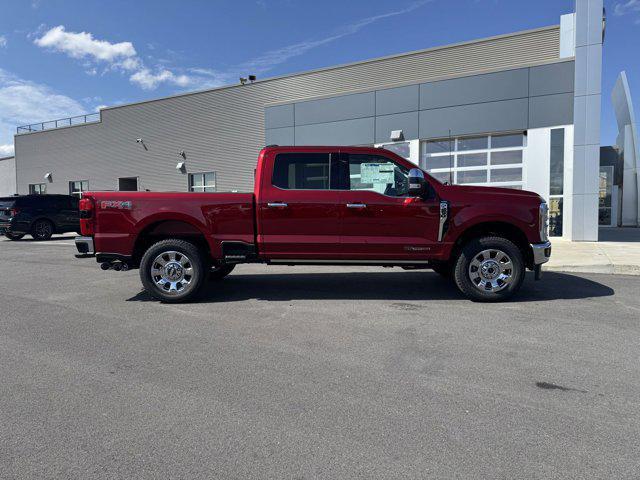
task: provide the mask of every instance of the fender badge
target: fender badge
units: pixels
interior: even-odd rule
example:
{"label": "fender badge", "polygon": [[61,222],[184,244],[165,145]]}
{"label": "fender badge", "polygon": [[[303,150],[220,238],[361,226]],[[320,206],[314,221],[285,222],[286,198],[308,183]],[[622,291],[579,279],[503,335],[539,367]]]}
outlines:
{"label": "fender badge", "polygon": [[113,200],[109,201],[100,201],[100,209],[111,209],[132,210],[132,201],[118,201]]}
{"label": "fender badge", "polygon": [[425,251],[429,251],[430,249],[430,247],[426,247],[410,246],[405,246],[404,249],[405,251],[416,252]]}

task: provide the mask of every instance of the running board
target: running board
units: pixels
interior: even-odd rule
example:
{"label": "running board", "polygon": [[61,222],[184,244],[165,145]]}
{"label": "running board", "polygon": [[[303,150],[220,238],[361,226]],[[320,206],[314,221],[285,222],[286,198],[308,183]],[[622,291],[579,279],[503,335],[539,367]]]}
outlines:
{"label": "running board", "polygon": [[427,265],[432,262],[425,260],[355,260],[333,259],[329,260],[307,259],[272,259],[268,261],[269,264],[292,265],[359,265],[382,266],[395,266],[418,265]]}

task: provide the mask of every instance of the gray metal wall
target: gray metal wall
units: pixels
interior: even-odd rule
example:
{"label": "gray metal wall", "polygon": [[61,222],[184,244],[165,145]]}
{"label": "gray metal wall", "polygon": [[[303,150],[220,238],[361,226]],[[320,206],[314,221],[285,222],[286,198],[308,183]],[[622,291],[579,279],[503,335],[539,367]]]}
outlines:
{"label": "gray metal wall", "polygon": [[4,158],[0,158],[0,196],[6,196],[16,194],[16,176],[15,161],[14,157],[6,157]]}
{"label": "gray metal wall", "polygon": [[[40,183],[45,172],[53,172],[53,183],[48,185],[48,192],[67,192],[69,180],[89,180],[91,190],[116,189],[117,177],[140,176],[140,189],[186,191],[187,176],[176,171],[179,150],[185,150],[187,172],[217,171],[218,190],[251,189],[257,153],[265,143],[265,107],[273,104],[304,101],[312,98],[381,90],[408,84],[416,84],[498,70],[514,69],[557,61],[559,56],[559,28],[555,26],[470,42],[257,82],[250,85],[229,87],[103,110],[99,123],[15,136],[19,192],[26,193],[29,183]],[[363,93],[362,97],[353,97],[353,108],[362,108],[362,118],[346,120],[353,123],[348,132],[361,132],[362,137],[355,143],[367,143],[371,137],[372,121],[369,100],[374,93]],[[416,113],[399,112],[407,108],[390,93],[387,99],[381,93],[380,108],[388,113],[415,117]],[[327,126],[324,134],[336,144],[347,141]],[[273,141],[287,131],[274,128],[269,140]],[[148,151],[135,142],[136,137],[144,139]],[[309,119],[320,114],[308,108]],[[279,114],[287,114],[283,111],[273,113],[275,125]],[[300,135],[305,135],[305,125],[301,125]],[[313,134],[316,139],[320,129],[315,128]]]}
{"label": "gray metal wall", "polygon": [[574,61],[566,61],[545,65],[470,76],[393,88],[269,107],[265,109],[266,142],[270,144],[289,145],[361,145],[388,142],[392,130],[402,130],[406,140],[445,137],[449,134],[457,135],[520,130],[573,123],[573,91]]}

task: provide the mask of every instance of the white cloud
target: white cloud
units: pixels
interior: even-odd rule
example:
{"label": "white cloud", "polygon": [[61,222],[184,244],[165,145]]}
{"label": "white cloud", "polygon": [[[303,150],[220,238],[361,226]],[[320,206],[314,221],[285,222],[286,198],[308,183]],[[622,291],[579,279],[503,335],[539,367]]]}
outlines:
{"label": "white cloud", "polygon": [[624,15],[631,13],[636,13],[640,12],[640,0],[629,0],[618,3],[616,3],[614,7],[614,14],[619,16]]}
{"label": "white cloud", "polygon": [[9,147],[13,148],[13,137],[17,126],[41,121],[45,121],[68,117],[85,113],[85,108],[78,102],[69,97],[57,93],[45,85],[22,79],[0,68],[0,145],[5,152]]}
{"label": "white cloud", "polygon": [[242,71],[250,73],[263,73],[278,65],[283,63],[294,57],[302,55],[311,50],[325,45],[350,35],[357,33],[365,27],[382,20],[393,17],[409,13],[426,4],[432,0],[423,0],[413,3],[407,7],[399,10],[373,16],[367,17],[344,26],[331,35],[321,39],[305,41],[297,43],[270,51],[254,59],[240,65]]}
{"label": "white cloud", "polygon": [[109,41],[95,39],[91,33],[85,32],[67,32],[64,26],[60,25],[50,29],[34,41],[35,44],[44,48],[49,48],[66,54],[73,58],[89,58],[95,61],[111,63],[136,56],[136,51],[131,42],[110,43]]}
{"label": "white cloud", "polygon": [[[130,82],[146,90],[152,90],[163,84],[182,88],[199,89],[213,88],[236,81],[240,75],[263,74],[292,58],[302,55],[311,50],[328,44],[358,32],[365,27],[385,19],[409,13],[433,0],[419,0],[402,9],[364,18],[343,26],[324,38],[304,41],[269,51],[255,58],[224,70],[202,68],[178,69],[167,67],[161,60],[151,61],[155,65],[149,66],[140,58],[131,42],[110,43],[109,41],[95,39],[93,35],[87,32],[67,32],[62,24],[43,33],[43,27],[34,42],[38,46],[58,51],[77,59],[83,59],[85,72],[90,76],[98,73],[96,64],[106,65],[104,72],[112,70],[128,73]],[[630,0],[635,3],[640,0]]]}
{"label": "white cloud", "polygon": [[14,156],[14,145],[12,144],[0,144],[0,157]]}
{"label": "white cloud", "polygon": [[300,42],[269,51],[257,57],[226,70],[218,70],[202,68],[192,68],[188,70],[191,75],[189,77],[190,81],[188,85],[193,88],[203,89],[221,86],[238,80],[239,76],[244,76],[248,74],[263,74],[294,57],[300,56],[311,50],[328,44],[350,35],[357,33],[365,27],[385,19],[409,13],[433,0],[420,0],[403,9],[364,18],[342,27],[329,36],[319,39]]}
{"label": "white cloud", "polygon": [[160,83],[167,83],[182,87],[190,86],[192,79],[186,75],[175,75],[172,71],[165,69],[161,69],[153,73],[149,68],[143,68],[132,75],[131,74],[130,80],[144,89],[150,90],[155,89]]}
{"label": "white cloud", "polygon": [[7,40],[6,36],[2,35],[0,35],[0,48],[6,47],[7,45]]}

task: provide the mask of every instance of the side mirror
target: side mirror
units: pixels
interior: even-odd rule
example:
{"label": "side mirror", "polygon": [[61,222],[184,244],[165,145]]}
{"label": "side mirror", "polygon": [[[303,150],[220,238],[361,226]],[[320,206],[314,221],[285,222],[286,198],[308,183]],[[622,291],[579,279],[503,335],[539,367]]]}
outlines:
{"label": "side mirror", "polygon": [[408,195],[414,197],[418,197],[422,196],[425,192],[426,188],[425,186],[426,184],[423,172],[417,168],[412,168],[409,172],[409,188]]}

